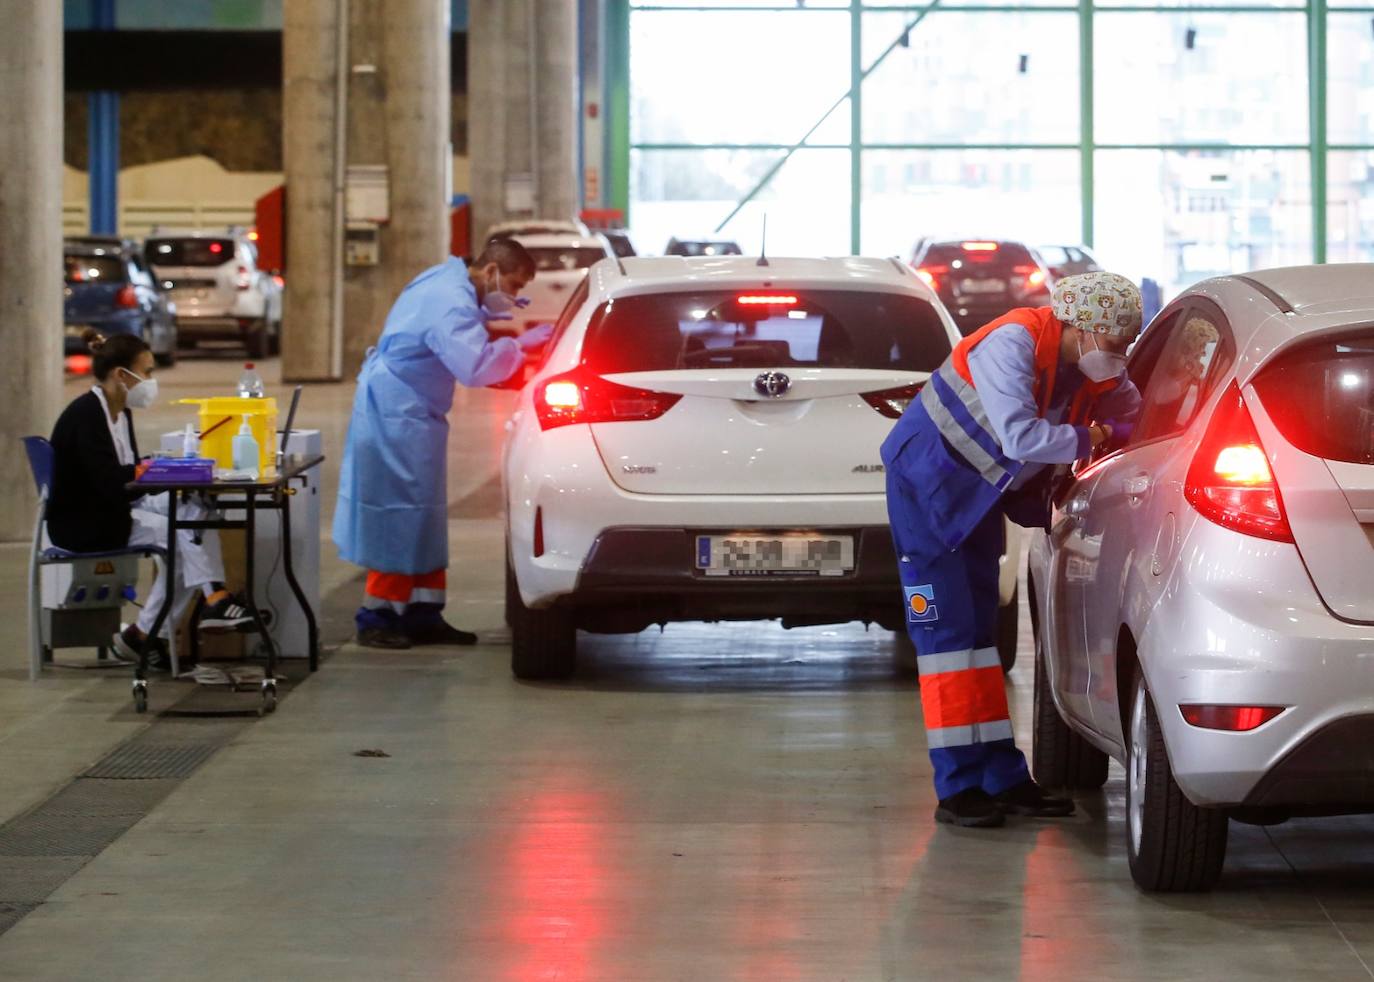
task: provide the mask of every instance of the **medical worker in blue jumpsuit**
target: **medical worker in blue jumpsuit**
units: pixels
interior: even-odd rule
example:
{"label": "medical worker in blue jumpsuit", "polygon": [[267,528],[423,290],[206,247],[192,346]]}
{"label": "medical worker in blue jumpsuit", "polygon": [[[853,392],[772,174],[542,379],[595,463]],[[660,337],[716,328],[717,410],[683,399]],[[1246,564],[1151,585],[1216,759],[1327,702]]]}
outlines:
{"label": "medical worker in blue jumpsuit", "polygon": [[363,604],[355,617],[359,644],[391,649],[430,644],[474,644],[477,636],[449,625],[442,617],[449,559],[446,477],[448,421],[456,383],[481,387],[505,381],[523,366],[525,350],[544,344],[552,328],[541,326],[513,338],[490,338],[487,323],[507,319],[521,303],[517,296],[536,275],[533,259],[519,243],[505,238],[489,244],[470,269],[456,257],[422,272],[404,289],[389,314],[377,345],[370,349],[360,373],[343,458],[333,536],[343,559],[368,570]]}
{"label": "medical worker in blue jumpsuit", "polygon": [[1049,517],[1050,465],[1068,465],[1107,441],[1127,439],[1141,399],[1125,372],[1125,350],[1141,329],[1141,296],[1134,283],[1113,273],[1089,273],[1065,278],[1055,286],[1050,307],[1016,309],[962,339],[901,418],[882,447],[890,521],[899,563],[907,626],[917,651],[924,719],[937,796],[936,821],[970,827],[1003,825],[1006,814],[1061,816],[1073,813],[1073,801],[1050,796],[1031,779],[1024,757],[1014,741],[996,640],[999,558],[1003,549],[1004,515],[1025,526],[1046,527]]}

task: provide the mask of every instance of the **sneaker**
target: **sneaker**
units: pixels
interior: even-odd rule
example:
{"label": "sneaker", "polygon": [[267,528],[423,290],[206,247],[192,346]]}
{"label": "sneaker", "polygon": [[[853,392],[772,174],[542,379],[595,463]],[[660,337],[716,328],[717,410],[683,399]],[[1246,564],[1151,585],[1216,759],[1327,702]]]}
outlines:
{"label": "sneaker", "polygon": [[1005,825],[1005,815],[994,800],[979,788],[969,788],[939,801],[935,814],[935,820],[939,823],[972,828],[987,828]]}
{"label": "sneaker", "polygon": [[996,795],[992,799],[1001,810],[1009,814],[1036,817],[1064,817],[1074,814],[1075,804],[1071,799],[1051,796],[1042,787],[1029,779]]}
{"label": "sneaker", "polygon": [[412,645],[410,638],[398,630],[381,627],[369,627],[361,629],[357,632],[357,642],[360,646],[379,649],[398,650],[409,649]]}
{"label": "sneaker", "polygon": [[226,595],[215,602],[204,607],[200,617],[199,627],[207,629],[231,630],[254,623],[251,613],[232,596]]}
{"label": "sneaker", "polygon": [[416,646],[443,645],[472,646],[476,644],[478,639],[476,635],[456,628],[441,619],[426,623],[405,626],[405,633],[411,644]]}
{"label": "sneaker", "polygon": [[140,654],[145,647],[149,648],[145,666],[147,670],[165,671],[170,670],[170,655],[165,642],[160,639],[149,640],[139,633],[133,624],[113,636],[111,647],[114,658],[129,665],[137,664]]}

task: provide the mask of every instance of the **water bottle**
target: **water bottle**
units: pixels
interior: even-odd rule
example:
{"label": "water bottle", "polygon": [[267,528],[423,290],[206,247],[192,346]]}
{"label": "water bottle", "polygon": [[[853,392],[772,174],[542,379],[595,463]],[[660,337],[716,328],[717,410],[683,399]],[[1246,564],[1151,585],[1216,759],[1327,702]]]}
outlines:
{"label": "water bottle", "polygon": [[257,470],[260,462],[259,449],[257,442],[252,433],[248,416],[244,414],[242,423],[238,433],[232,440],[232,456],[233,468],[238,471],[244,471]]}
{"label": "water bottle", "polygon": [[237,389],[240,398],[264,398],[265,393],[263,380],[256,370],[254,363],[245,363],[243,372],[239,379]]}
{"label": "water bottle", "polygon": [[193,425],[189,423],[186,426],[183,438],[183,458],[194,458],[199,457],[199,440],[198,435]]}

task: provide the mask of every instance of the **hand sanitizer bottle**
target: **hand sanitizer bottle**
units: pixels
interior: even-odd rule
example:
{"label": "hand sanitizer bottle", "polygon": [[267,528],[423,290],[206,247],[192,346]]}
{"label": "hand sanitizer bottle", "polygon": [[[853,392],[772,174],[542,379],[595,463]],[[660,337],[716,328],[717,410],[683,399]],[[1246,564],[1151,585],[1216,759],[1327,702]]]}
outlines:
{"label": "hand sanitizer bottle", "polygon": [[258,444],[252,433],[248,416],[244,415],[242,424],[238,433],[232,441],[232,457],[234,469],[240,471],[254,471],[258,469],[260,461]]}
{"label": "hand sanitizer bottle", "polygon": [[198,435],[193,425],[189,423],[186,426],[183,439],[183,458],[195,458],[199,456],[199,442]]}

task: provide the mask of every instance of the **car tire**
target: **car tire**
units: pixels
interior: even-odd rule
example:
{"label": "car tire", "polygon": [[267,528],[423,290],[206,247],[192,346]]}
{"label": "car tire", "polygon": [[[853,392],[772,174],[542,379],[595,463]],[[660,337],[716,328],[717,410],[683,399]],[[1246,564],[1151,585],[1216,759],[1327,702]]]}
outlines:
{"label": "car tire", "polygon": [[1033,742],[1031,766],[1036,782],[1046,787],[1082,791],[1099,790],[1106,782],[1109,764],[1109,757],[1069,727],[1061,717],[1053,700],[1047,666],[1047,655],[1041,631],[1037,630],[1035,636],[1033,699]]}
{"label": "car tire", "polygon": [[512,645],[511,667],[514,677],[523,680],[565,680],[573,675],[576,665],[576,628],[570,612],[558,607],[538,609],[527,607],[520,598],[514,575],[511,571],[508,575],[509,591],[508,598]]}
{"label": "car tire", "polygon": [[255,322],[247,331],[244,336],[244,344],[248,357],[257,360],[268,358],[270,350],[270,341],[266,320],[262,319]]}
{"label": "car tire", "polygon": [[1157,715],[1142,674],[1137,675],[1133,690],[1127,736],[1126,825],[1128,857],[1132,878],[1141,889],[1152,892],[1198,892],[1210,889],[1222,873],[1230,821],[1225,809],[1198,807],[1187,799],[1174,780]]}
{"label": "car tire", "polygon": [[998,612],[996,645],[1004,674],[1009,673],[1016,663],[1018,643],[1019,619],[1019,583],[1013,590],[1012,596],[1006,604],[999,605]]}
{"label": "car tire", "polygon": [[280,354],[281,348],[281,322],[278,318],[270,324],[269,334],[267,342],[268,352],[270,356],[276,356]]}
{"label": "car tire", "polygon": [[160,353],[154,353],[154,359],[157,366],[163,368],[169,368],[175,366],[177,359],[177,348],[174,340],[166,352]]}

